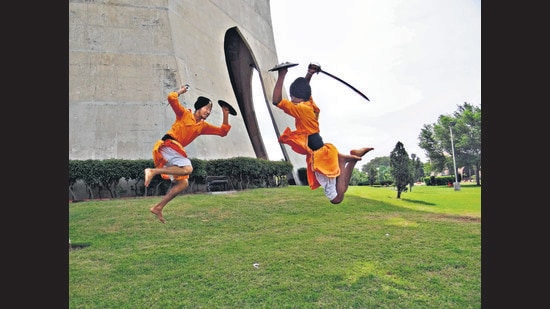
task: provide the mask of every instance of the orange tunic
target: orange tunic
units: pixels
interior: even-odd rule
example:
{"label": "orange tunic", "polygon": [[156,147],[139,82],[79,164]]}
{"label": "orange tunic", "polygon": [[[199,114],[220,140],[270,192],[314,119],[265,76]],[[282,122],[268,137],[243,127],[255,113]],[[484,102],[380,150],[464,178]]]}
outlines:
{"label": "orange tunic", "polygon": [[279,138],[279,142],[287,144],[296,152],[300,154],[306,155],[307,171],[307,176],[309,185],[312,190],[317,188],[321,185],[316,178],[314,172],[316,171],[330,178],[336,177],[340,175],[340,170],[338,162],[338,150],[332,143],[326,143],[319,149],[314,151],[308,147],[308,136],[312,134],[320,132],[318,118],[320,110],[310,96],[310,100],[296,104],[286,99],[282,99],[276,106],[283,110],[287,114],[295,118],[295,124],[296,130],[294,131],[287,127],[283,133]]}
{"label": "orange tunic", "polygon": [[[185,109],[179,102],[177,92],[170,92],[167,97],[168,101],[176,116],[176,119],[169,130],[166,133],[174,138],[174,140],[168,139],[166,141],[158,140],[155,144],[152,152],[154,163],[157,168],[163,167],[166,163],[159,150],[161,146],[167,146],[177,151],[185,157],[188,157],[184,148],[200,135],[217,135],[222,137],[227,135],[231,127],[229,124],[223,124],[219,127],[213,125],[203,120],[197,122],[191,109]],[[175,180],[188,179],[189,175],[185,176],[173,176]],[[170,179],[170,175],[161,174],[162,178],[166,179]]]}

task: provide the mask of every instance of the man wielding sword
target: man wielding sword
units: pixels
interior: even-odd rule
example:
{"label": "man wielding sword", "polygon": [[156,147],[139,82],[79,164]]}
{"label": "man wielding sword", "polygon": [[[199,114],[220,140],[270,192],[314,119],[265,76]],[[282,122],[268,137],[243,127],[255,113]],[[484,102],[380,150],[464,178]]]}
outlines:
{"label": "man wielding sword", "polygon": [[332,143],[324,143],[321,136],[318,121],[320,110],[311,96],[311,88],[309,84],[312,76],[321,71],[320,66],[312,63],[308,67],[308,71],[305,77],[299,77],[290,85],[290,100],[282,98],[282,86],[289,67],[294,66],[293,64],[276,66],[272,71],[278,70],[278,77],[273,92],[272,103],[289,115],[295,118],[295,124],[296,130],[292,131],[288,126],[279,138],[279,142],[287,144],[296,152],[306,156],[308,184],[313,191],[322,185],[326,197],[334,204],[341,203],[348,188],[355,165],[368,152],[375,148],[367,147],[351,150],[349,155],[340,153]]}

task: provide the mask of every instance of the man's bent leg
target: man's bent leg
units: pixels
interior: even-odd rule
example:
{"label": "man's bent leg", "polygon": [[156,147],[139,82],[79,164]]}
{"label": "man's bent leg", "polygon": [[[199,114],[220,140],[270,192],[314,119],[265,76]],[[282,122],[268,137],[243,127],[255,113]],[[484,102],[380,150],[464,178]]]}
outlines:
{"label": "man's bent leg", "polygon": [[163,208],[173,199],[182,192],[188,187],[188,178],[183,180],[175,181],[170,189],[167,193],[158,204],[150,208],[151,213],[155,214],[162,223],[166,223],[162,213]]}
{"label": "man's bent leg", "polygon": [[171,166],[159,168],[146,168],[144,171],[145,175],[144,182],[145,187],[148,187],[152,179],[155,175],[162,174],[178,176],[184,176],[189,175],[193,172],[193,167],[189,165],[190,166]]}
{"label": "man's bent leg", "polygon": [[331,203],[336,204],[341,203],[344,198],[344,193],[347,191],[355,165],[361,159],[359,156],[351,154],[354,157],[358,157],[359,159],[352,160],[346,155],[339,154],[339,164],[341,172],[339,176],[336,179],[336,185],[337,195],[332,201],[331,199]]}
{"label": "man's bent leg", "polygon": [[148,187],[153,177],[155,176],[153,172],[153,169],[149,168],[146,168],[144,171],[145,175],[144,182],[144,186],[147,187]]}

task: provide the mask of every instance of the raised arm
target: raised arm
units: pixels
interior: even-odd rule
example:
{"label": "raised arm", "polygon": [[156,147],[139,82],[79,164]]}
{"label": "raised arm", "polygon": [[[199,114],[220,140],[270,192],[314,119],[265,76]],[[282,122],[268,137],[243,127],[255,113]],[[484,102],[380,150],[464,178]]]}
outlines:
{"label": "raised arm", "polygon": [[226,107],[222,107],[223,117],[222,125],[229,125],[228,118],[229,120],[229,109]]}
{"label": "raised arm", "polygon": [[288,69],[287,68],[283,68],[278,70],[278,77],[273,91],[272,102],[273,105],[278,105],[278,104],[282,99],[282,90],[284,79],[288,71]]}
{"label": "raised arm", "polygon": [[310,63],[308,67],[308,71],[305,76],[305,77],[308,82],[309,83],[314,73],[315,73],[319,74],[317,73],[321,70],[321,66],[319,64],[315,63]]}
{"label": "raised arm", "polygon": [[173,91],[169,93],[167,97],[168,101],[174,112],[178,117],[182,115],[185,111],[184,107],[180,104],[178,97],[182,94],[187,92],[188,90],[188,85],[186,84],[182,84],[180,88],[176,91]]}

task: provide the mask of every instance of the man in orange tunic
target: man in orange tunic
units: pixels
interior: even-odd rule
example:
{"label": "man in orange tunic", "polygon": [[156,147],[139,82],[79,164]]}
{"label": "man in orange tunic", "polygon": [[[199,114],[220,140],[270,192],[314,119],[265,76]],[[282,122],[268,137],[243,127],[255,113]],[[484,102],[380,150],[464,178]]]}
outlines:
{"label": "man in orange tunic", "polygon": [[355,165],[368,152],[375,148],[367,147],[351,150],[349,155],[339,153],[336,147],[330,143],[324,143],[321,136],[318,121],[320,110],[311,96],[311,88],[309,83],[313,74],[320,72],[320,66],[316,64],[309,64],[306,76],[297,78],[290,86],[290,92],[291,100],[282,99],[282,87],[288,68],[284,67],[278,70],[278,76],[273,93],[272,103],[289,115],[295,118],[295,124],[296,130],[292,131],[288,126],[279,138],[279,142],[287,144],[297,153],[306,155],[307,171],[307,177],[309,185],[312,190],[322,186],[327,197],[333,204],[341,203],[348,188]]}
{"label": "man in orange tunic", "polygon": [[189,109],[185,109],[180,103],[178,97],[187,91],[187,87],[184,83],[179,90],[169,93],[167,97],[168,101],[176,116],[176,119],[171,127],[163,137],[155,143],[152,152],[155,168],[149,168],[145,169],[145,179],[144,184],[147,188],[154,176],[160,174],[162,178],[172,180],[172,186],[159,203],[149,209],[163,223],[166,223],[162,213],[164,206],[182,192],[188,187],[188,179],[193,170],[192,164],[185,151],[184,147],[188,145],[200,135],[217,135],[223,137],[227,135],[231,127],[228,122],[228,117],[229,111],[228,107],[222,107],[223,113],[223,121],[220,127],[215,126],[205,121],[212,111],[212,102],[207,97],[199,96],[194,105],[195,111],[193,112]]}

